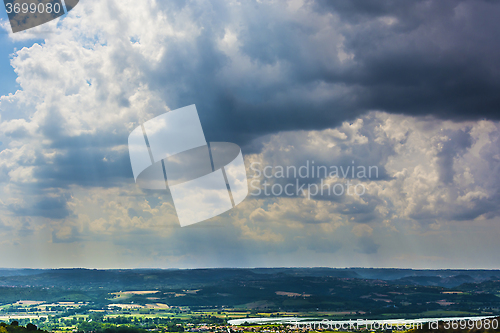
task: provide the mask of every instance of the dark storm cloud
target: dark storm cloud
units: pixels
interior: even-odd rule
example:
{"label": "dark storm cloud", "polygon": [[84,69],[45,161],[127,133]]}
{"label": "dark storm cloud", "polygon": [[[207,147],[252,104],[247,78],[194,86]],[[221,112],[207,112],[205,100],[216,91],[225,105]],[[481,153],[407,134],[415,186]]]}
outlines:
{"label": "dark storm cloud", "polygon": [[70,214],[67,204],[68,197],[64,196],[60,196],[56,197],[43,197],[35,198],[33,204],[19,205],[9,205],[8,207],[11,212],[18,216],[36,216],[48,218],[53,219],[62,219],[68,217]]}
{"label": "dark storm cloud", "polygon": [[132,171],[128,151],[125,149],[113,150],[112,147],[127,145],[128,132],[121,123],[113,131],[109,129],[105,131],[101,130],[91,134],[86,133],[76,136],[71,136],[64,133],[65,122],[58,110],[52,110],[40,125],[39,130],[48,140],[45,149],[57,149],[58,153],[53,159],[48,159],[37,153],[36,166],[34,176],[38,179],[37,188],[49,188],[54,187],[65,188],[73,184],[84,186],[97,186],[104,187],[115,186],[124,179],[132,179]]}
{"label": "dark storm cloud", "polygon": [[[392,4],[393,3],[371,2],[372,12],[361,10],[367,20],[388,15],[398,20],[391,26],[385,27],[373,23],[367,25],[361,20],[355,23],[362,29],[353,29],[351,33],[347,33],[345,45],[355,54],[356,65],[353,69],[354,79],[363,89],[359,106],[406,114],[429,114],[448,119],[458,119],[499,118],[500,99],[495,92],[499,87],[499,66],[496,60],[500,53],[500,44],[496,32],[499,27],[497,18],[500,8],[498,3],[486,1],[415,1]],[[368,1],[353,2],[365,6]],[[338,13],[342,18],[342,9]],[[371,27],[371,31],[364,30]]]}
{"label": "dark storm cloud", "polygon": [[453,181],[454,172],[453,165],[454,158],[460,154],[465,152],[467,148],[470,148],[472,141],[469,131],[459,130],[455,132],[451,132],[447,131],[447,138],[449,139],[442,143],[442,147],[441,151],[437,154],[438,160],[440,180],[441,181],[446,184],[451,184]]}
{"label": "dark storm cloud", "polygon": [[[307,129],[320,129],[334,126],[374,109],[410,115],[433,115],[440,118],[456,120],[489,118],[500,119],[500,70],[497,59],[500,55],[499,23],[500,3],[488,1],[328,1],[306,2],[293,17],[283,14],[285,4],[277,5],[253,2],[244,3],[237,15],[218,2],[213,2],[213,8],[204,12],[195,10],[193,20],[203,27],[203,31],[191,45],[175,38],[166,41],[169,46],[161,65],[150,71],[151,87],[163,92],[168,105],[173,108],[196,103],[209,141],[230,140],[246,144],[255,136],[284,130]],[[218,49],[217,42],[225,35],[225,29],[236,26],[240,29],[238,34],[239,52],[259,70],[270,66],[279,66],[271,82],[262,77],[247,75],[238,80],[221,80],[221,73],[235,60]],[[340,42],[344,45],[342,51],[353,59],[339,60]],[[172,16],[179,4],[165,10]],[[312,24],[319,17],[325,19],[325,24]],[[315,94],[319,89],[324,89],[325,94]]]}
{"label": "dark storm cloud", "polygon": [[453,220],[462,221],[473,220],[482,215],[483,215],[487,218],[491,218],[499,215],[499,210],[498,204],[500,201],[500,192],[497,191],[492,197],[493,198],[472,199],[469,204],[470,207],[459,207],[455,210],[450,212],[449,218]]}
{"label": "dark storm cloud", "polygon": [[71,149],[65,150],[50,163],[42,163],[35,170],[34,175],[39,181],[37,187],[51,187],[66,188],[70,185],[75,184],[82,186],[89,186],[106,187],[115,186],[121,183],[126,179],[133,183],[133,178],[128,151],[114,151],[96,148],[83,148],[75,147]]}
{"label": "dark storm cloud", "polygon": [[[33,158],[28,158],[18,164],[27,167],[34,167],[33,176],[37,179],[36,183],[16,183],[22,188],[29,187],[32,192],[38,194],[43,194],[44,189],[59,188],[66,188],[71,185],[108,187],[123,183],[124,179],[133,182],[133,177],[128,150],[126,146],[128,133],[107,133],[99,132],[95,134],[84,134],[77,136],[67,136],[61,133],[60,129],[55,126],[52,132],[49,128],[41,126],[45,136],[49,141],[43,145],[49,152],[53,149],[57,150],[57,154],[46,156],[40,151],[36,151]],[[122,146],[124,149],[112,149],[117,146]]]}

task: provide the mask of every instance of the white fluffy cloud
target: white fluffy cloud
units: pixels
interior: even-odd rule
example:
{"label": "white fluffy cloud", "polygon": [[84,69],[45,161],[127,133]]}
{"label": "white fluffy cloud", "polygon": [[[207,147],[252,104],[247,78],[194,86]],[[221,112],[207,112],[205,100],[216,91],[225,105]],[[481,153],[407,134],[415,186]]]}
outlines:
{"label": "white fluffy cloud", "polygon": [[[360,197],[343,195],[341,199],[332,198],[333,204],[338,207],[337,213],[359,215],[357,211],[347,211],[352,202],[357,201],[362,205],[369,206],[374,218],[381,220],[393,217],[432,223],[441,220],[469,220],[496,216],[499,212],[496,203],[498,196],[498,165],[500,128],[498,123],[489,121],[471,122],[460,122],[440,121],[430,118],[420,118],[392,115],[380,112],[372,112],[351,123],[345,123],[338,128],[319,131],[286,132],[274,135],[263,144],[264,148],[258,155],[247,155],[248,173],[255,176],[260,174],[258,185],[262,188],[265,177],[262,171],[267,166],[273,166],[267,172],[269,182],[279,182],[278,166],[285,168],[294,165],[296,170],[305,165],[315,163],[315,167],[324,166],[330,171],[333,167],[343,166],[344,170],[355,165],[356,175],[361,165],[367,170],[372,166],[378,166],[378,177],[353,179],[355,183],[361,182],[366,188],[366,194]],[[309,183],[319,183],[317,179],[302,180]],[[301,176],[291,178],[282,181],[289,182]],[[347,172],[347,177],[339,178],[351,178],[351,172]]]}

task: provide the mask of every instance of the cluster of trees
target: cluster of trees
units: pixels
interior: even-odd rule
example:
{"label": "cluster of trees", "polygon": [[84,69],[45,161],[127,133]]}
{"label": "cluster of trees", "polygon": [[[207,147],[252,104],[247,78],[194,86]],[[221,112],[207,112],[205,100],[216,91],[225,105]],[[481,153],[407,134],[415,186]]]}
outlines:
{"label": "cluster of trees", "polygon": [[[86,322],[79,323],[78,328],[78,332],[85,332],[108,333],[145,333],[149,332],[145,329],[157,328],[156,325],[140,327],[134,324],[130,324],[122,325],[118,326],[114,324],[95,321]],[[172,332],[184,332],[184,328],[182,325],[178,325],[170,323],[161,327],[163,331]]]}
{"label": "cluster of trees", "polygon": [[27,327],[20,326],[18,321],[12,321],[12,323],[11,324],[7,324],[3,322],[0,323],[0,333],[32,333],[35,331],[41,332],[45,332],[38,329],[36,325],[29,323],[25,326]]}
{"label": "cluster of trees", "polygon": [[165,331],[172,332],[184,332],[184,327],[179,319],[164,318],[158,317],[154,318],[126,316],[110,317],[104,317],[103,313],[95,312],[89,316],[88,320],[80,322],[77,325],[78,331],[83,332],[93,332],[116,333],[135,333],[146,332],[147,329],[151,329],[160,328]]}

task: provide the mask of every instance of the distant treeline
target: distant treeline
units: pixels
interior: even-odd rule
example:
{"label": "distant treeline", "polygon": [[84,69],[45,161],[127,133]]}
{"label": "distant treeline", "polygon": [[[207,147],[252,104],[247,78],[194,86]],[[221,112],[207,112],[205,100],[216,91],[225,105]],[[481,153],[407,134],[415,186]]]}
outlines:
{"label": "distant treeline", "polygon": [[[108,324],[97,323],[91,323],[85,322],[78,325],[78,332],[80,333],[84,332],[105,333],[149,333],[146,329],[130,326],[116,326]],[[2,322],[0,324],[0,333],[50,333],[44,330],[40,330],[36,325],[29,323],[25,327],[19,325],[18,321],[13,321],[9,324]],[[183,326],[170,325],[172,326],[167,326],[168,332],[183,332]]]}

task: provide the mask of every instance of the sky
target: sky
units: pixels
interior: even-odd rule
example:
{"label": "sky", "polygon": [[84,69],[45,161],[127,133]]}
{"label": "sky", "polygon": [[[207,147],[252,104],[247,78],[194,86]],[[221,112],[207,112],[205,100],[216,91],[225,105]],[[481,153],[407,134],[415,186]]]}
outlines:
{"label": "sky", "polygon": [[[61,267],[113,268],[288,267],[500,268],[500,94],[500,20],[500,2],[481,0],[457,1],[338,1],[274,0],[246,1],[206,0],[183,1],[82,0],[67,16],[13,35],[4,9],[0,10],[0,267],[56,268]],[[207,142],[234,142],[241,147],[248,176],[249,196],[232,210],[204,222],[180,228],[170,191],[143,190],[135,184],[127,145],[128,135],[140,124],[166,112],[195,103]],[[319,167],[329,174],[311,173]],[[350,187],[350,192],[329,192]],[[372,169],[370,176],[357,172]],[[327,192],[314,194],[320,187]]]}

